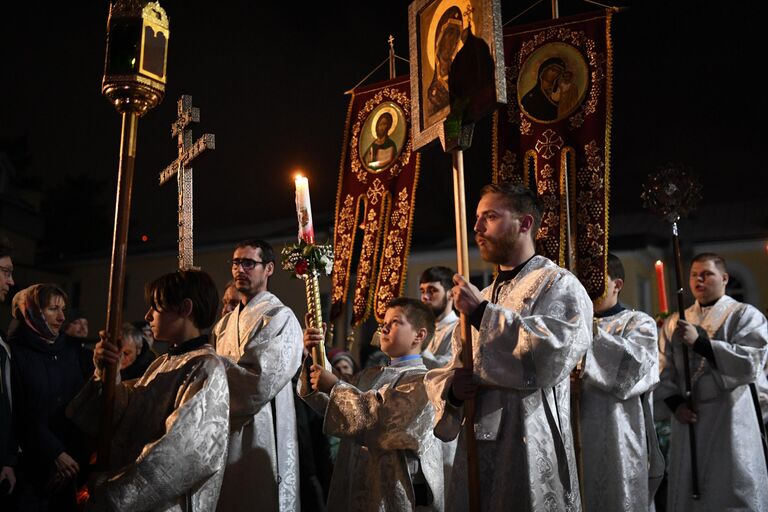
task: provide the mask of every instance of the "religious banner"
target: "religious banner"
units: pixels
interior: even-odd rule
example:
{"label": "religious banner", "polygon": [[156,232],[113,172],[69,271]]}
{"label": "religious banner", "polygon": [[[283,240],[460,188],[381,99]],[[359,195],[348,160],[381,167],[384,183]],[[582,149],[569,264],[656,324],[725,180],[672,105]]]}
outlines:
{"label": "religious banner", "polygon": [[612,111],[612,63],[611,18],[614,10],[603,11],[529,25],[507,27],[504,31],[504,48],[508,104],[497,113],[494,120],[493,155],[494,182],[510,182],[522,184],[536,190],[544,205],[544,213],[537,239],[539,252],[562,266],[568,266],[579,278],[593,299],[604,295],[607,258],[611,115]]}
{"label": "religious banner", "polygon": [[413,152],[410,127],[411,107],[409,78],[405,76],[354,90],[349,104],[338,184],[335,218],[334,243],[335,258],[332,279],[332,318],[338,317],[347,298],[355,240],[362,234],[362,243],[356,270],[356,279],[352,309],[352,324],[357,325],[369,317],[372,306],[377,321],[383,321],[386,304],[401,294],[405,280],[419,167],[419,155]]}

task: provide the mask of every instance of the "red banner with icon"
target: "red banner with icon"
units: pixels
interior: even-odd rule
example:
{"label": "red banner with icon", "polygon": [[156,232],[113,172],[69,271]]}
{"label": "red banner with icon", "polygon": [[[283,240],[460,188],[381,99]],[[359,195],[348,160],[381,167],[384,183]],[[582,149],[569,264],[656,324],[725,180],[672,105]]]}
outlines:
{"label": "red banner with icon", "polygon": [[354,273],[356,277],[352,305],[352,324],[356,325],[365,320],[373,309],[376,319],[382,322],[387,302],[401,295],[404,284],[411,238],[415,197],[419,168],[419,155],[412,151],[410,122],[411,118],[410,83],[406,76],[354,90],[350,101],[345,132],[336,202],[334,241],[335,258],[332,278],[331,305],[331,318],[339,317],[348,296],[356,240],[362,236],[359,256]]}
{"label": "red banner with icon", "polygon": [[604,294],[608,241],[608,225],[612,80],[611,10],[527,25],[506,27],[504,31],[504,48],[508,104],[494,116],[493,156],[494,181],[523,184],[536,191],[545,206],[542,224],[537,236],[538,252],[575,272],[593,299]]}

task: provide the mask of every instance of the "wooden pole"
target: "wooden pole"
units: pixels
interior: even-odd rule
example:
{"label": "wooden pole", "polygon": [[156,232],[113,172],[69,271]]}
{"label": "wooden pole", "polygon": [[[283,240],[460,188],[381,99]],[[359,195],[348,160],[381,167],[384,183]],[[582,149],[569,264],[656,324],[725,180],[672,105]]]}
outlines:
{"label": "wooden pole", "polygon": [[[111,257],[106,327],[110,342],[119,345],[121,332],[128,232],[136,150],[136,144],[139,113],[130,110],[122,112],[122,120],[121,139],[112,252]],[[107,365],[104,369],[102,385],[103,401],[97,459],[98,466],[103,469],[108,469],[112,431],[117,363]]]}
{"label": "wooden pole", "polygon": [[[464,184],[463,151],[455,148],[452,152],[455,215],[457,250],[457,271],[468,283],[470,278],[467,231],[465,193]],[[466,446],[467,451],[469,508],[470,512],[476,512],[480,511],[479,490],[479,479],[477,449],[474,426],[475,410],[475,399],[469,399],[464,402],[464,423]],[[463,367],[473,371],[472,337],[471,325],[466,315],[462,313],[460,319],[462,350],[461,358]]]}
{"label": "wooden pole", "polygon": [[[677,287],[677,297],[679,320],[685,320],[685,311],[683,291],[683,280],[680,245],[679,240],[677,222],[673,222],[672,226],[676,281]],[[692,499],[697,500],[700,498],[700,494],[699,485],[695,428],[692,423],[688,423],[689,444],[692,478]],[[685,397],[687,405],[692,411],[694,406],[692,396],[692,385],[690,372],[689,353],[687,344],[682,343],[682,349],[684,370],[685,388]]]}

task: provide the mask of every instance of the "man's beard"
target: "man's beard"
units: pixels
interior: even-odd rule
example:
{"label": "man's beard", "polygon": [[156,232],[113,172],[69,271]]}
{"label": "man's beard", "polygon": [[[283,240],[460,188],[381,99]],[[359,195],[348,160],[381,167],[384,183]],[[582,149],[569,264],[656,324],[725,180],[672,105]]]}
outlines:
{"label": "man's beard", "polygon": [[436,318],[443,314],[445,311],[449,302],[448,293],[446,292],[443,296],[442,301],[435,307],[432,303],[427,304],[432,311],[435,317]]}
{"label": "man's beard", "polygon": [[487,262],[500,265],[506,263],[513,252],[520,234],[510,232],[499,238],[493,238],[482,236],[478,234],[475,236],[476,240],[480,239],[484,241],[483,245],[478,244],[482,260]]}

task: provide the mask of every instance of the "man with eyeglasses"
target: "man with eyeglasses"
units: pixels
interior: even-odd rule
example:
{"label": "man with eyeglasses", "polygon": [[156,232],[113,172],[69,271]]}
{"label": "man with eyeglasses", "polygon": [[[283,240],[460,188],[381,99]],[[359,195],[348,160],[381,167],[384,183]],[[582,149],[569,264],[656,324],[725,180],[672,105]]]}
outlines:
{"label": "man with eyeglasses", "polygon": [[236,246],[231,263],[232,278],[241,300],[237,307],[218,322],[213,331],[213,338],[217,352],[225,358],[230,395],[230,437],[228,461],[218,505],[219,511],[257,509],[272,511],[299,511],[298,445],[291,379],[300,367],[303,347],[303,334],[301,326],[293,312],[268,290],[268,280],[275,270],[274,251],[265,240],[243,240]]}
{"label": "man with eyeglasses", "polygon": [[[18,448],[13,429],[11,412],[12,408],[10,349],[5,340],[5,334],[0,332],[0,505],[7,504],[5,496],[13,491],[16,481],[14,469],[18,452]],[[4,302],[11,286],[15,285],[13,278],[12,248],[8,240],[0,240],[0,302]]]}

